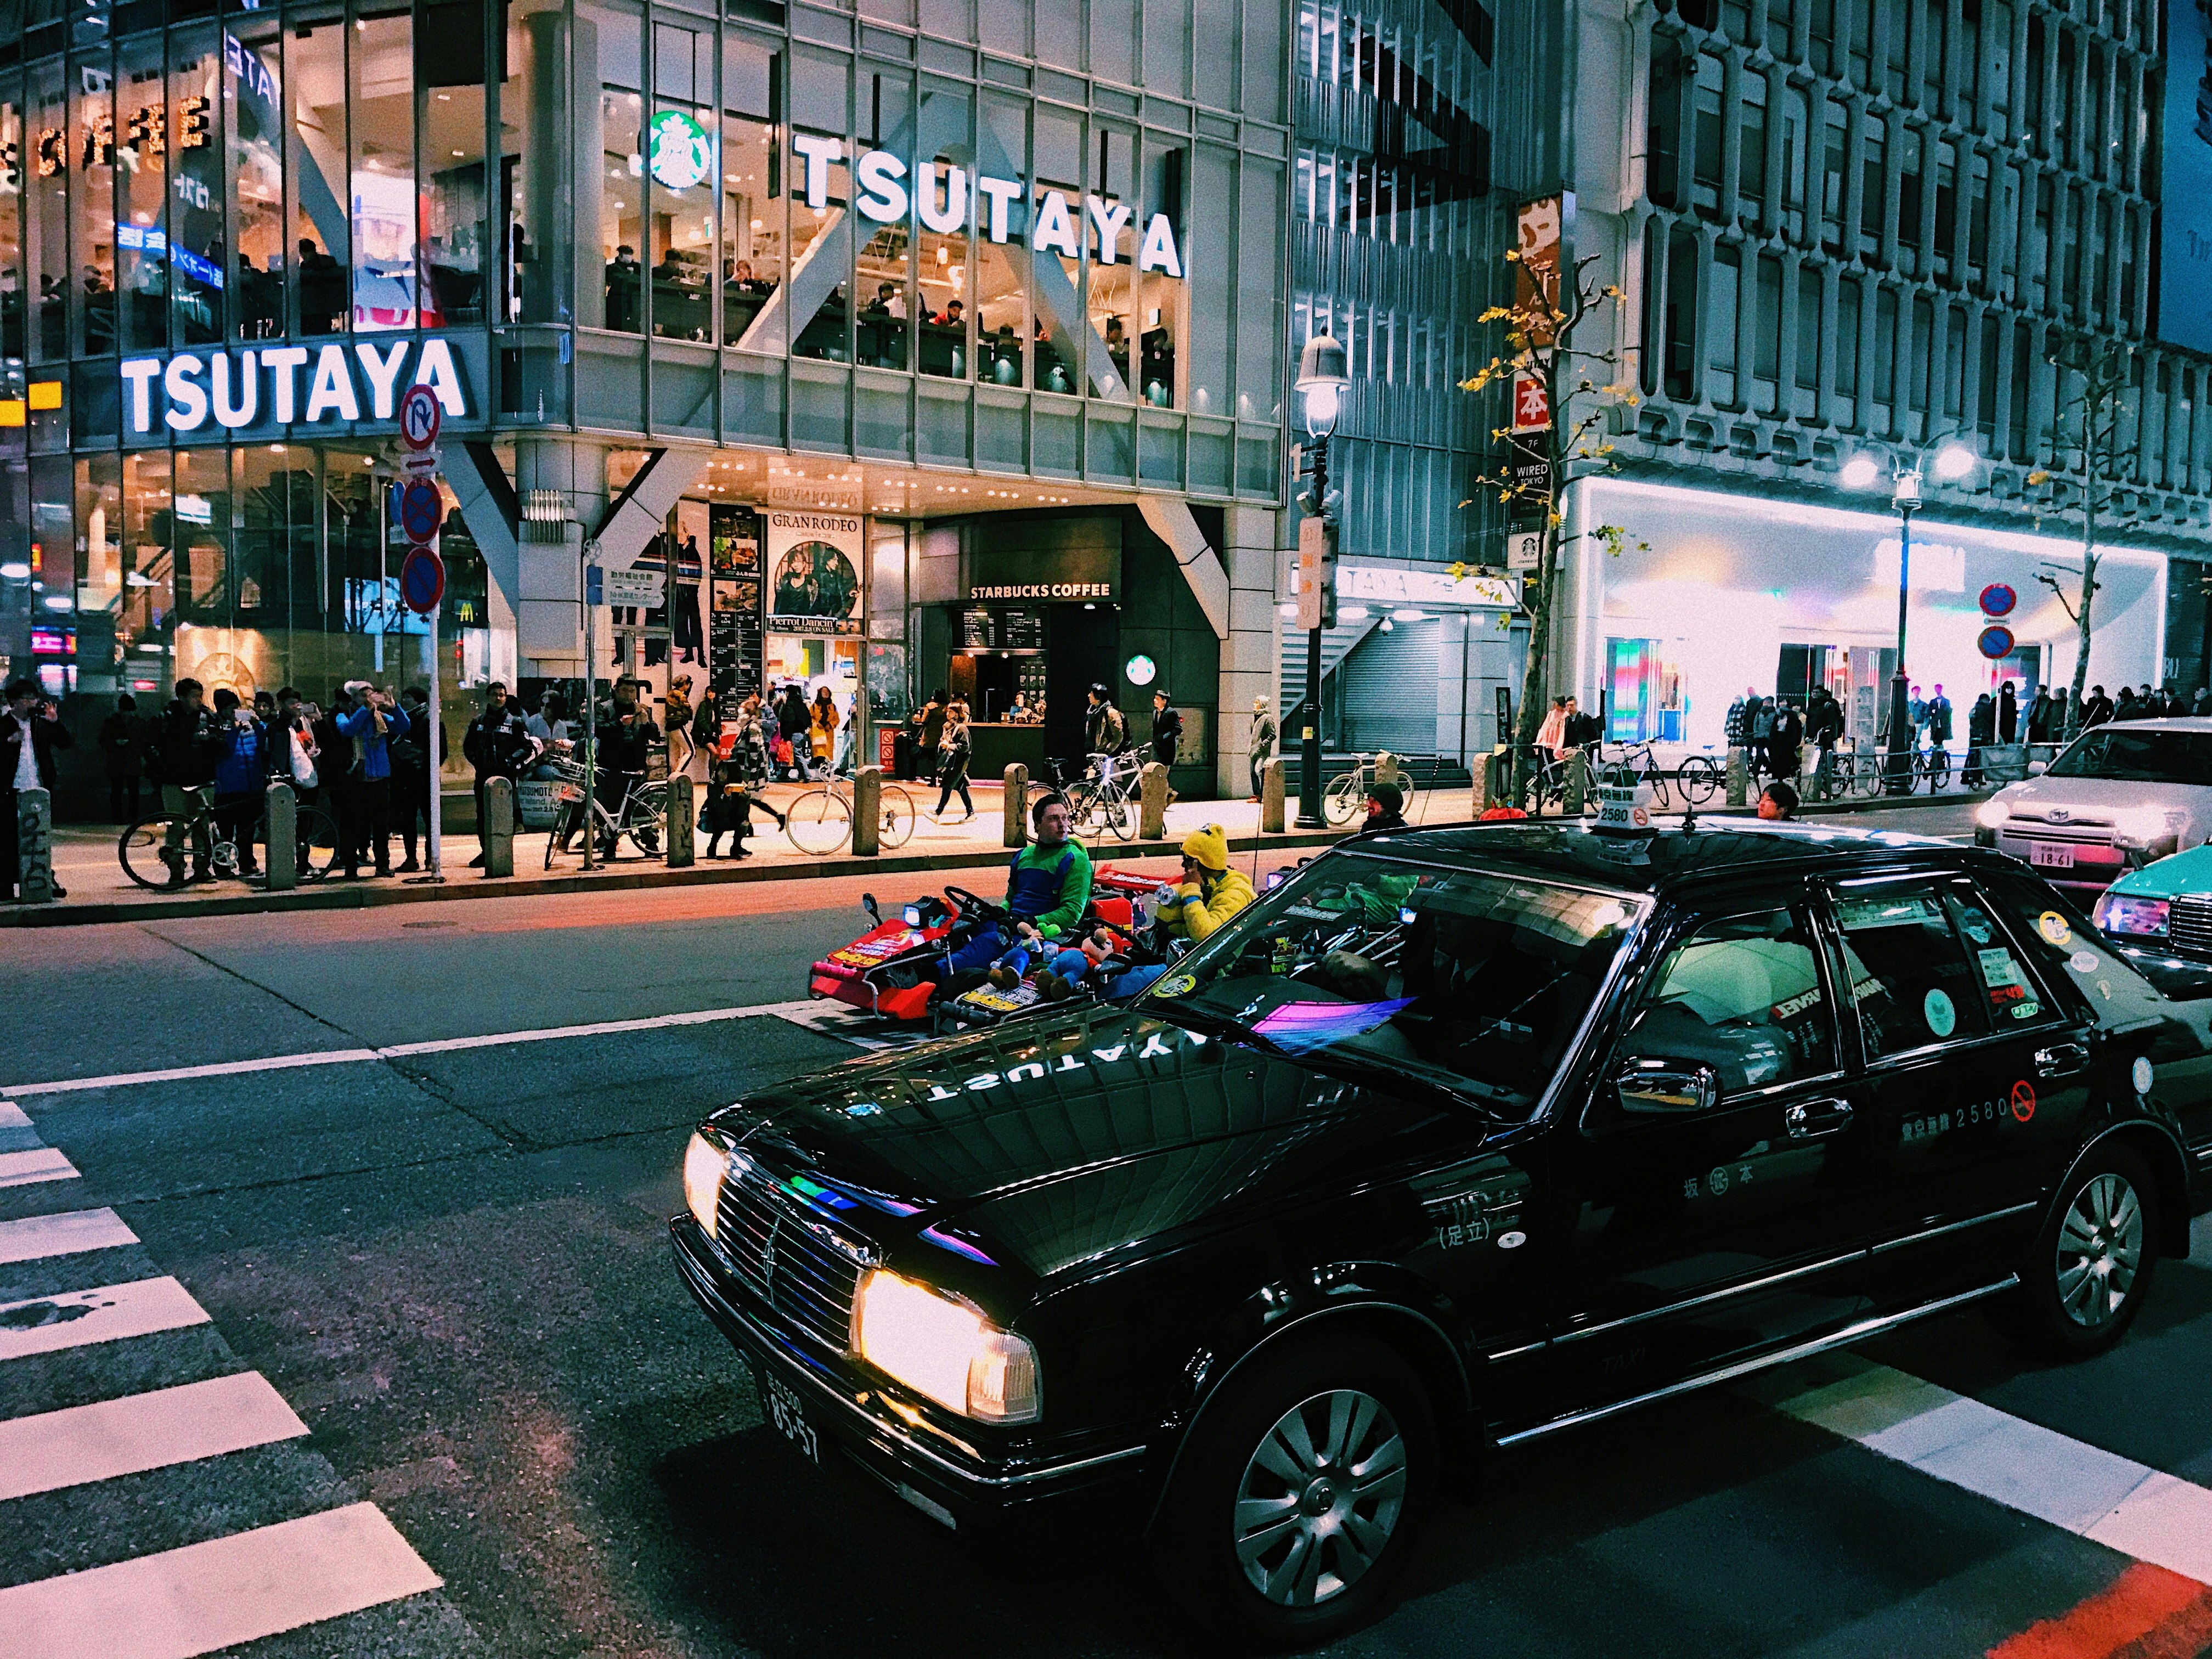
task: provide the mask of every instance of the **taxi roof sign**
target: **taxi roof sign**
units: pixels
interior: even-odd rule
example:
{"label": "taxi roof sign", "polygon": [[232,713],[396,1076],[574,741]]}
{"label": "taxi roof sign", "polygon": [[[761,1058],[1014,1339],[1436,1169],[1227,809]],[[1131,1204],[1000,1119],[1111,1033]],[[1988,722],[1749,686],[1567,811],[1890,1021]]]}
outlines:
{"label": "taxi roof sign", "polygon": [[1640,782],[1633,784],[1601,784],[1594,791],[1598,805],[1598,815],[1593,829],[1600,834],[1625,835],[1649,835],[1656,829],[1652,811],[1653,791],[1650,784]]}

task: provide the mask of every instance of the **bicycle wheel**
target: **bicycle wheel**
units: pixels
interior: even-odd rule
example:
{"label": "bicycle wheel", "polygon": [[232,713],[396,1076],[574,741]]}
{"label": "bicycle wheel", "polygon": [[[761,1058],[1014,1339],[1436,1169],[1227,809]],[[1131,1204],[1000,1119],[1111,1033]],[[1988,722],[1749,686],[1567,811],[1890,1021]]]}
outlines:
{"label": "bicycle wheel", "polygon": [[[172,820],[167,816],[140,821],[126,829],[118,838],[118,858],[125,873],[136,885],[150,890],[163,890],[170,885],[170,871],[161,857]],[[187,827],[190,818],[178,821]]]}
{"label": "bicycle wheel", "polygon": [[1364,799],[1359,772],[1352,772],[1342,775],[1329,785],[1324,798],[1323,812],[1326,821],[1333,826],[1340,826],[1350,822],[1358,812]]}
{"label": "bicycle wheel", "polygon": [[894,848],[903,845],[912,836],[915,820],[915,808],[911,796],[904,788],[885,785],[879,794],[879,846]]}
{"label": "bicycle wheel", "polygon": [[1723,783],[1721,769],[1713,757],[1709,756],[1694,756],[1685,758],[1679,776],[1686,802],[1692,807],[1699,806],[1720,792]]}
{"label": "bicycle wheel", "polygon": [[1139,828],[1139,815],[1136,804],[1129,796],[1115,790],[1108,793],[1101,803],[1106,814],[1108,826],[1117,838],[1125,842],[1133,840]]}
{"label": "bicycle wheel", "polygon": [[295,835],[298,878],[302,881],[320,880],[326,877],[337,861],[339,851],[337,823],[329,813],[312,805],[297,811]]}
{"label": "bicycle wheel", "polygon": [[827,855],[846,844],[850,836],[850,811],[845,799],[824,787],[802,792],[787,809],[786,834],[797,849],[815,856]]}
{"label": "bicycle wheel", "polygon": [[661,846],[661,826],[657,817],[643,817],[623,823],[622,833],[628,836],[641,855],[649,858],[659,856]]}
{"label": "bicycle wheel", "polygon": [[1071,833],[1080,838],[1095,833],[1093,820],[1100,810],[1100,797],[1097,787],[1086,781],[1070,785],[1064,795],[1069,810]]}

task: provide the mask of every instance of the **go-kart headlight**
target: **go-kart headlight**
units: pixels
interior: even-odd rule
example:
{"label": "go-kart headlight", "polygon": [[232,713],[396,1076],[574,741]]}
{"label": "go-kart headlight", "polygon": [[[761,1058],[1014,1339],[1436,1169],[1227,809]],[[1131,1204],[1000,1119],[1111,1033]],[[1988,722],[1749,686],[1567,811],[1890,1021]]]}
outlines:
{"label": "go-kart headlight", "polygon": [[1022,1337],[995,1329],[973,1307],[881,1267],[865,1274],[853,1305],[852,1347],[859,1357],[914,1390],[967,1417],[986,1422],[1015,1424],[1035,1421],[1040,1414],[1037,1364],[1033,1346]]}
{"label": "go-kart headlight", "polygon": [[918,929],[924,926],[921,906],[909,903],[902,911],[902,920],[908,927]]}
{"label": "go-kart headlight", "polygon": [[720,1189],[727,1164],[728,1147],[705,1131],[695,1133],[688,1144],[684,1163],[683,1179],[687,1209],[710,1238],[716,1237]]}

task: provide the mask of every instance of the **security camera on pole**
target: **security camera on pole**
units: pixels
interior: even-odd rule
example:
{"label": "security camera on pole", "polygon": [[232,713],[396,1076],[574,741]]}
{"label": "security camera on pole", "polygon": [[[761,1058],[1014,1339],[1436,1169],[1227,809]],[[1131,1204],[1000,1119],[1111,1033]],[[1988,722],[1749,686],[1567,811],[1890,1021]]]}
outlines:
{"label": "security camera on pole", "polygon": [[430,774],[428,874],[419,878],[423,883],[441,884],[441,763],[437,737],[441,729],[441,678],[439,612],[446,585],[445,568],[434,544],[444,517],[443,497],[435,478],[441,461],[437,442],[443,414],[441,404],[431,386],[418,384],[409,388],[399,406],[400,438],[404,450],[402,464],[409,477],[400,495],[400,520],[410,545],[400,570],[400,593],[404,605],[428,621],[428,730],[422,744]]}

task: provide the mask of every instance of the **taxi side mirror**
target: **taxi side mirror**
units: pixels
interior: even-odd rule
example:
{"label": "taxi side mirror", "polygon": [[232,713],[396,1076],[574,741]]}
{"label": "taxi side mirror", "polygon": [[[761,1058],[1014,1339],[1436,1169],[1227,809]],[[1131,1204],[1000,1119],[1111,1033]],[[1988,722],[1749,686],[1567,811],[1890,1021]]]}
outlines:
{"label": "taxi side mirror", "polygon": [[1719,1078],[1712,1066],[1699,1062],[1660,1058],[1640,1058],[1626,1061],[1613,1079],[1621,1109],[1626,1113],[1656,1115],[1679,1115],[1710,1111],[1720,1097]]}

